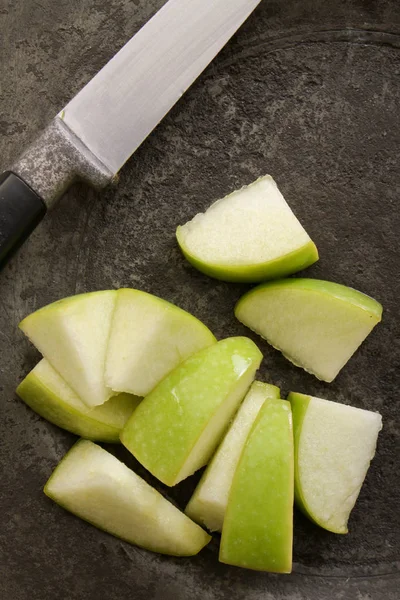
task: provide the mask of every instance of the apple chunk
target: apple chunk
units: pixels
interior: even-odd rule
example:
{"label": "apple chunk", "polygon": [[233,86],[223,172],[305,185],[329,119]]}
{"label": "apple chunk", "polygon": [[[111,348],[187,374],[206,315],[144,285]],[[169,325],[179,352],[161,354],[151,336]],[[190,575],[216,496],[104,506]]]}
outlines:
{"label": "apple chunk", "polygon": [[219,561],[229,564],[256,570],[284,573],[290,573],[292,566],[293,513],[293,482],[294,460],[292,421],[290,404],[286,401],[275,399],[267,399],[260,410],[243,450],[231,486],[226,514],[223,525]]}
{"label": "apple chunk", "polygon": [[234,312],[237,319],[264,338],[294,364],[303,368],[323,381],[331,382],[382,318],[382,306],[375,300],[356,290],[332,282],[307,279],[287,279],[261,285],[247,293],[239,301]]}
{"label": "apple chunk", "polygon": [[292,406],[294,427],[295,449],[295,494],[296,502],[306,515],[317,524],[330,531],[343,534],[348,532],[347,523],[358,496],[371,461],[375,453],[378,434],[382,427],[381,414],[297,393],[292,393],[288,396]]}
{"label": "apple chunk", "polygon": [[186,508],[185,513],[195,521],[205,525],[210,531],[221,531],[228,502],[230,488],[239,459],[249,433],[256,418],[266,399],[271,398],[279,398],[280,389],[275,386],[256,381],[252,385],[224,439],[221,443],[207,468]]}
{"label": "apple chunk", "polygon": [[239,337],[225,339],[195,354],[180,365],[171,373],[143,400],[130,419],[121,434],[121,441],[146,469],[168,486],[173,486],[192,474],[208,462],[253,380],[262,358],[261,352],[249,338]]}
{"label": "apple chunk", "polygon": [[142,398],[123,393],[111,398],[103,405],[89,409],[53,368],[46,359],[43,359],[27,376],[20,384],[17,389],[17,394],[38,414],[54,424],[79,436],[96,441],[119,443],[119,434]]}
{"label": "apple chunk", "polygon": [[97,527],[128,542],[156,552],[178,556],[188,556],[197,554],[210,540],[210,536],[168,501],[159,493],[112,455],[90,441],[80,440],[73,447],[57,467],[44,488],[45,494],[64,508]]}
{"label": "apple chunk", "polygon": [[215,343],[216,339],[207,327],[192,315],[170,303],[157,297],[135,289],[122,289],[117,292],[116,306],[113,317],[106,362],[106,382],[109,387],[118,392],[127,392],[140,396],[145,396],[172,370],[180,363],[194,353]]}
{"label": "apple chunk", "polygon": [[100,291],[67,298],[49,305],[28,316],[20,323],[19,327],[86,405],[90,407],[101,405],[112,396],[112,390],[106,386],[104,379],[105,359],[116,295],[116,291]]}
{"label": "apple chunk", "polygon": [[266,175],[250,185],[239,190],[214,203],[205,213],[196,215],[193,220],[177,228],[177,239],[183,253],[189,262],[200,271],[215,278],[230,281],[256,282],[288,275],[305,268],[318,260],[318,250],[289,207],[272,177]]}

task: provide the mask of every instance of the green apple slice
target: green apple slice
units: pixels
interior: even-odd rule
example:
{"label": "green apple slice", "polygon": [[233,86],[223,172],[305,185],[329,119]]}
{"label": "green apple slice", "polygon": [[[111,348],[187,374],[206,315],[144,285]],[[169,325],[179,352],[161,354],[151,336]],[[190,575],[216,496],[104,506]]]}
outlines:
{"label": "green apple slice", "polygon": [[90,441],[80,440],[71,449],[57,467],[44,488],[45,494],[65,509],[103,530],[130,543],[140,546],[149,550],[176,556],[189,556],[197,554],[210,540],[210,536],[137,475],[112,455]]}
{"label": "green apple slice", "polygon": [[196,215],[193,220],[177,228],[177,239],[182,252],[190,263],[201,272],[216,278],[228,281],[257,282],[291,274],[307,267],[318,260],[318,250],[286,202],[272,177],[266,175],[249,186],[235,192],[216,202],[204,213]]}
{"label": "green apple slice", "polygon": [[116,291],[100,291],[67,298],[46,306],[25,318],[19,326],[31,341],[87,406],[92,407],[102,404],[112,396],[112,390],[105,385],[104,377],[105,359],[116,295]]}
{"label": "green apple slice", "polygon": [[17,388],[17,393],[26,404],[41,416],[56,425],[86,439],[114,443],[120,443],[119,436],[122,429],[141,400],[138,397],[123,393],[111,398],[103,405],[90,409],[85,405],[54,369],[45,358],[30,372]]}
{"label": "green apple slice", "polygon": [[256,381],[252,385],[225,437],[211,460],[184,512],[193,520],[204,525],[211,531],[222,531],[231,485],[240,456],[250,431],[265,400],[269,398],[279,398],[280,390],[275,386]]}
{"label": "green apple slice", "polygon": [[192,315],[170,303],[150,294],[135,289],[122,289],[117,292],[117,297],[106,361],[106,384],[114,390],[127,392],[141,396],[147,395],[163,378],[181,362],[196,352],[215,343],[216,339],[207,327]]}
{"label": "green apple slice", "polygon": [[207,464],[253,380],[262,359],[261,353],[255,344],[248,338],[238,337],[225,339],[191,356],[171,373],[141,402],[122,432],[121,441],[143,466],[166,485],[173,486]]}
{"label": "green apple slice", "polygon": [[293,482],[294,460],[292,421],[290,405],[287,401],[275,399],[265,400],[244,447],[231,487],[227,509],[223,525],[219,560],[224,563],[256,570],[284,573],[290,573],[292,566],[293,510]]}
{"label": "green apple slice", "polygon": [[382,306],[375,300],[356,290],[332,282],[308,279],[288,279],[260,285],[244,295],[237,304],[235,314],[238,320],[263,337],[274,347],[282,352],[287,359],[324,381],[331,382],[355,352],[382,317]]}
{"label": "green apple slice", "polygon": [[348,532],[347,522],[354,506],[376,449],[378,434],[382,427],[381,414],[297,393],[291,393],[288,398],[292,405],[295,446],[295,494],[296,502],[306,515],[318,525],[334,533],[343,534]]}

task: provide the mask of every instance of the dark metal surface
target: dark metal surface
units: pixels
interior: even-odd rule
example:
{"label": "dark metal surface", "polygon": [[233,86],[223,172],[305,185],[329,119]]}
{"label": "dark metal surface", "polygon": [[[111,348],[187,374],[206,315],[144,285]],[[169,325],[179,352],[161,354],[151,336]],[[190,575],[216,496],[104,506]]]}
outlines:
{"label": "dark metal surface", "polygon": [[[354,0],[329,3],[318,0],[263,1],[251,19],[122,171],[118,186],[100,194],[79,185],[71,190],[0,276],[0,473],[0,598],[39,600],[193,599],[270,600],[394,600],[399,597],[400,489],[397,462],[399,455],[400,324],[399,245],[400,230],[398,157],[400,148],[400,7],[397,0]],[[266,173],[271,173],[320,249],[321,260],[307,271],[307,276],[329,279],[353,286],[381,300],[385,308],[384,319],[332,385],[325,384],[295,368],[265,344],[258,343],[265,354],[261,377],[281,386],[285,393],[292,389],[382,412],[384,423],[378,450],[352,517],[349,536],[336,536],[318,529],[297,513],[293,574],[289,576],[258,574],[217,564],[217,540],[198,557],[184,560],[166,558],[139,550],[102,533],[59,509],[43,496],[42,488],[53,467],[74,441],[74,437],[39,419],[15,397],[14,388],[39,357],[17,330],[18,320],[42,305],[75,292],[123,286],[137,287],[161,295],[203,318],[219,337],[247,332],[233,317],[233,304],[246,287],[216,282],[196,272],[183,261],[174,241],[174,228],[220,196]],[[159,0],[59,0],[1,0],[0,124],[1,168],[6,166],[58,110],[163,2]],[[169,493],[182,507],[194,486],[189,480]],[[135,466],[120,448],[116,453]]]}
{"label": "dark metal surface", "polygon": [[72,184],[77,181],[83,181],[97,189],[101,189],[108,185],[114,176],[90,151],[74,134],[63,121],[60,117],[55,117],[12,165],[10,170],[17,174],[39,194],[50,209]]}

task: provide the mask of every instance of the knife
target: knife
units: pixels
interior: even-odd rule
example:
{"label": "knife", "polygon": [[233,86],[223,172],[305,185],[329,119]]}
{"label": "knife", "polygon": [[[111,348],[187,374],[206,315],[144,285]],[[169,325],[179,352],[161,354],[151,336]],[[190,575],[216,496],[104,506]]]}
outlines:
{"label": "knife", "polygon": [[0,269],[13,253],[26,239],[54,204],[75,180],[82,180],[98,189],[105,187],[113,179],[124,164],[243,23],[261,0],[169,0],[148,22],[65,107],[7,171],[0,176]]}

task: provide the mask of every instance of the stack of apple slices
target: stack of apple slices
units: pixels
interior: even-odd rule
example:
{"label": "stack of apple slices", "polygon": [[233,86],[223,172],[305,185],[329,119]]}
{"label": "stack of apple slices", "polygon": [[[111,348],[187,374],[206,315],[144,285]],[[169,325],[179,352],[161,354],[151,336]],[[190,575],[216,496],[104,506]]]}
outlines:
{"label": "stack of apple slices", "polygon": [[103,404],[119,391],[141,396],[146,395],[158,382],[184,359],[201,349],[215,343],[215,338],[206,326],[190,314],[163,300],[139,290],[123,289],[116,291],[104,291],[78,295],[61,300],[45,307],[25,318],[20,324],[20,328],[89,409]]}
{"label": "stack of apple slices", "polygon": [[[140,291],[123,289],[85,294],[65,299],[43,308],[22,321],[20,327],[41,352],[44,357],[19,386],[17,392],[31,408],[54,423],[91,441],[123,442],[145,466],[167,485],[174,485],[207,464],[256,375],[262,356],[254,343],[246,338],[229,338],[218,343],[207,327],[188,313],[160,299]],[[77,443],[58,467],[46,486],[45,492],[61,505],[101,528],[127,540],[152,550],[175,555],[195,554],[210,540],[210,536],[115,458],[90,441]]]}
{"label": "stack of apple slices", "polygon": [[[20,327],[44,357],[19,386],[16,392],[32,409],[51,422],[85,439],[79,441],[61,462],[45,486],[45,493],[60,505],[94,525],[129,542],[157,552],[179,556],[196,555],[212,538],[201,528],[221,532],[220,562],[247,568],[288,574],[292,569],[293,501],[317,524],[334,533],[346,533],[348,520],[372,459],[382,424],[381,415],[294,392],[282,401],[278,387],[253,380],[263,357],[254,342],[243,336],[217,341],[209,329],[192,315],[163,300],[138,290],[123,289],[90,293],[67,298],[39,310],[22,321]],[[219,201],[177,230],[177,240],[186,258],[202,272],[227,281],[257,282],[289,275],[318,261],[317,248],[289,207],[272,178],[267,176]],[[279,279],[251,289],[236,305],[235,316],[296,364],[325,381],[332,381],[382,317],[382,305],[360,292],[331,282],[303,279]],[[150,473],[167,486],[173,486],[208,465],[184,513],[108,452],[92,442],[121,442]]]}
{"label": "stack of apple slices", "polygon": [[[188,313],[160,299],[140,291],[124,289],[80,295],[51,304],[28,317],[19,325],[44,356],[16,390],[29,406],[50,421],[86,439],[78,442],[60,463],[45,486],[45,493],[60,505],[94,525],[129,542],[157,552],[179,556],[195,555],[212,539],[201,527],[222,532],[220,562],[258,570],[289,573],[292,565],[293,498],[315,523],[331,531],[343,534],[375,449],[382,418],[378,414],[295,393],[282,401],[278,387],[253,380],[263,357],[255,344],[244,336],[217,341],[205,325]],[[167,486],[174,486],[208,464],[184,514],[112,455],[92,441],[121,442],[145,468]]]}

